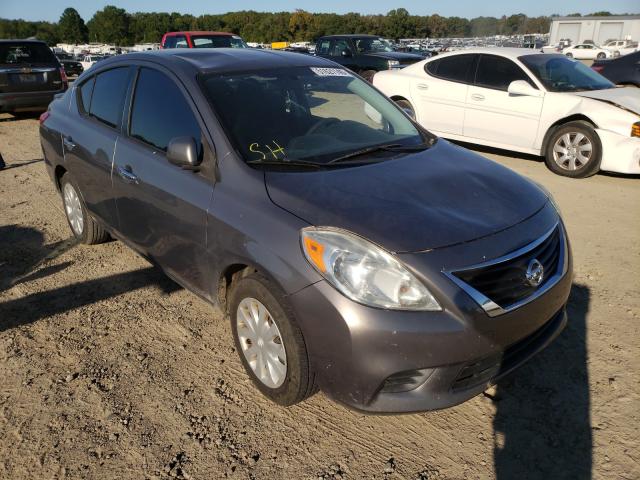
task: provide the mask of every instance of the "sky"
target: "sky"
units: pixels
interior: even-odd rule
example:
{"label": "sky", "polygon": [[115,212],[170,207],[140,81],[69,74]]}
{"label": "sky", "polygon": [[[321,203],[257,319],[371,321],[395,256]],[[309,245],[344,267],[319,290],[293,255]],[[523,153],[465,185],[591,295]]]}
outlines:
{"label": "sky", "polygon": [[397,3],[377,0],[261,0],[171,0],[132,0],[126,1],[107,0],[0,0],[0,18],[57,21],[66,7],[74,7],[87,22],[96,11],[107,5],[115,5],[130,12],[176,12],[196,15],[222,13],[241,10],[274,11],[292,11],[296,9],[303,9],[312,12],[333,12],[338,13],[357,12],[363,14],[385,13],[394,8],[405,8],[413,15],[428,15],[436,13],[443,16],[457,16],[469,18],[480,16],[499,16],[521,13],[531,16],[577,13],[586,14],[597,11],[609,11],[613,13],[640,13],[640,2],[636,0],[539,0],[532,1],[496,0],[489,1],[473,0],[401,0]]}

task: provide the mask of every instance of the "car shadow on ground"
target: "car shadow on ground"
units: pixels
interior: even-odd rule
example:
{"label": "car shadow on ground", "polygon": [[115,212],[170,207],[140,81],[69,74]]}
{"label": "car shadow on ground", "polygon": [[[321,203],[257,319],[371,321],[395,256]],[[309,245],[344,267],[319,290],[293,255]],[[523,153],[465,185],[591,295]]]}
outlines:
{"label": "car shadow on ground", "polygon": [[540,163],[544,163],[544,158],[540,156],[528,154],[486,146],[455,140],[446,140],[462,147],[476,152],[511,157]]}
{"label": "car shadow on ground", "polygon": [[534,359],[525,365],[514,374],[498,384],[495,394],[497,412],[494,419],[494,461],[497,480],[526,479],[589,479],[592,475],[592,433],[590,421],[590,401],[586,338],[586,317],[589,310],[590,294],[588,287],[574,284],[568,305],[568,326],[556,341]]}
{"label": "car shadow on ground", "polygon": [[[83,306],[91,304],[151,285],[155,285],[165,293],[170,293],[181,288],[171,280],[157,267],[150,266],[142,269],[75,283],[44,291],[34,293],[0,303],[0,332]],[[69,239],[44,246],[43,233],[33,228],[10,225],[0,227],[0,292],[25,282],[52,275],[61,271],[74,263],[69,261],[49,266],[45,264],[76,246],[76,240]]]}
{"label": "car shadow on ground", "polygon": [[0,153],[0,170],[7,170],[24,166],[29,165],[35,163],[43,162],[43,159],[36,159],[25,161],[6,164]]}

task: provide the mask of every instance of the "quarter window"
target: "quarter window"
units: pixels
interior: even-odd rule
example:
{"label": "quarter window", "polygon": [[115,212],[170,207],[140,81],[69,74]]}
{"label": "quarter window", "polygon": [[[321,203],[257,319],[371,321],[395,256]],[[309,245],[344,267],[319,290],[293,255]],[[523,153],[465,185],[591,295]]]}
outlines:
{"label": "quarter window", "polygon": [[80,95],[80,103],[81,111],[88,114],[90,110],[91,98],[93,91],[95,81],[95,77],[92,77],[86,81],[79,87]]}
{"label": "quarter window", "polygon": [[201,133],[199,125],[190,107],[182,93],[176,84],[164,74],[156,70],[146,68],[142,68],[137,81],[131,116],[130,136],[140,140],[160,150],[166,151],[169,141],[176,137],[186,136],[194,138],[198,147],[198,151],[201,151]]}
{"label": "quarter window", "polygon": [[528,82],[532,87],[537,88],[526,73],[517,65],[512,61],[506,58],[492,55],[481,55],[476,75],[475,86],[506,91],[510,83],[517,80],[523,80]]}
{"label": "quarter window", "polygon": [[95,83],[91,100],[89,114],[95,118],[112,127],[117,127],[120,123],[125,98],[129,80],[129,67],[115,68],[96,75]]}
{"label": "quarter window", "polygon": [[176,40],[175,36],[169,36],[165,38],[164,48],[175,48],[176,44]]}
{"label": "quarter window", "polygon": [[320,44],[318,49],[318,53],[324,55],[328,55],[330,52],[330,40],[322,40]]}

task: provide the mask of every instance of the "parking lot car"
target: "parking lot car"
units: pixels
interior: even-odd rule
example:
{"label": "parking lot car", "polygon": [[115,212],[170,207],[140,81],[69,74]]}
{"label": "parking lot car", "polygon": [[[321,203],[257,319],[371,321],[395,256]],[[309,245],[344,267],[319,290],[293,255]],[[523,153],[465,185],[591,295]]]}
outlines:
{"label": "parking lot car", "polygon": [[60,53],[55,55],[61,64],[67,76],[77,76],[81,74],[84,70],[84,69],[81,63],[69,54]]}
{"label": "parking lot car", "polygon": [[623,56],[608,60],[598,60],[593,63],[591,68],[612,82],[617,85],[625,86],[629,85],[631,86],[640,87],[640,52],[635,52]]}
{"label": "parking lot car", "polygon": [[601,170],[632,174],[640,174],[640,91],[634,88],[617,88],[609,81],[580,62],[558,54],[533,53],[526,48],[471,49],[444,54],[396,72],[380,72],[374,78],[374,85],[395,101],[423,126],[442,137],[545,157],[546,165],[557,174],[577,178],[589,177]]}
{"label": "parking lot car", "polygon": [[0,112],[13,112],[45,110],[56,94],[64,92],[67,87],[67,78],[60,64],[45,42],[30,40],[0,40]]}
{"label": "parking lot car", "polygon": [[396,105],[360,78],[326,59],[293,53],[255,50],[172,50],[112,57],[84,73],[42,118],[40,133],[46,167],[61,196],[71,231],[81,241],[93,244],[113,235],[163,268],[170,277],[208,301],[220,304],[230,317],[235,345],[246,371],[260,391],[281,405],[292,405],[320,388],[333,398],[354,408],[374,412],[417,411],[447,407],[465,401],[533,356],[556,337],[566,323],[565,306],[571,285],[572,261],[565,229],[549,193],[508,169],[436,137],[409,119]]}
{"label": "parking lot car", "polygon": [[161,46],[162,49],[176,48],[249,48],[241,37],[232,33],[226,32],[198,31],[181,31],[179,32],[169,32],[163,35]]}
{"label": "parking lot car", "polygon": [[315,55],[332,60],[359,74],[368,81],[371,81],[376,72],[385,70],[402,68],[424,59],[421,55],[394,51],[391,45],[385,39],[371,35],[332,35],[319,38],[316,44]]}
{"label": "parking lot car", "polygon": [[609,58],[613,56],[612,52],[593,44],[578,44],[564,49],[562,53],[570,58],[574,58],[578,60],[589,60]]}

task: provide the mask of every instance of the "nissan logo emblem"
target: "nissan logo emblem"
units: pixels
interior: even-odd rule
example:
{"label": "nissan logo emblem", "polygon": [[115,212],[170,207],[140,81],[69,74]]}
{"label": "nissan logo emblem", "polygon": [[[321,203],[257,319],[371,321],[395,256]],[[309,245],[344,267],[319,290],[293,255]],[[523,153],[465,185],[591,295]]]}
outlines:
{"label": "nissan logo emblem", "polygon": [[544,277],[544,268],[540,261],[534,258],[528,264],[525,276],[527,284],[533,287],[539,286],[542,282]]}

